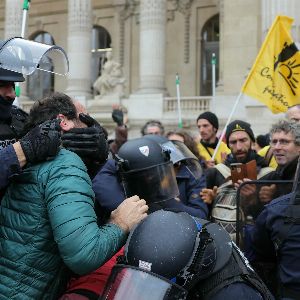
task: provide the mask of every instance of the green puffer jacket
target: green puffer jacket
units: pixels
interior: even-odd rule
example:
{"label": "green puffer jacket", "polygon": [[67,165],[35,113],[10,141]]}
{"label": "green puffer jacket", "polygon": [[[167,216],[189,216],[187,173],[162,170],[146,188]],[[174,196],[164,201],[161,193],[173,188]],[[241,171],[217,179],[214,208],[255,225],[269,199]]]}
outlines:
{"label": "green puffer jacket", "polygon": [[57,299],[67,279],[70,271],[81,275],[86,274],[96,269],[107,260],[125,243],[126,235],[117,225],[109,224],[99,228],[94,210],[94,194],[84,164],[75,153],[62,149],[54,160],[35,165],[24,170],[8,188],[0,206],[0,299]]}

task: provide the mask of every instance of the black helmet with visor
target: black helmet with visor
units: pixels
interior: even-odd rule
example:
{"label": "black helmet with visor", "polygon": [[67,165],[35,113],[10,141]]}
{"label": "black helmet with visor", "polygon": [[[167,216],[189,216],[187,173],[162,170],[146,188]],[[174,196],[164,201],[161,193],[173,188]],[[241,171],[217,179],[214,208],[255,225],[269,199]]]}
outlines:
{"label": "black helmet with visor", "polygon": [[157,142],[142,137],[136,139],[130,140],[121,146],[117,155],[115,155],[125,192],[127,197],[137,195],[141,198],[145,199],[148,204],[152,203],[156,203],[169,200],[178,196],[179,192],[176,180],[174,168],[170,158],[169,151],[164,150]]}

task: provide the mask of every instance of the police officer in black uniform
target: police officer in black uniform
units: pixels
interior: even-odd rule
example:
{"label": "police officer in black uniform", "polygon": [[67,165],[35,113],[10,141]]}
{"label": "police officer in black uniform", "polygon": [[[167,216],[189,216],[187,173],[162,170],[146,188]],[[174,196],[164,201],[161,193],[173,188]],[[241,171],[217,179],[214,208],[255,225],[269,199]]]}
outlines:
{"label": "police officer in black uniform", "polygon": [[298,160],[298,165],[294,181],[293,192],[273,200],[268,204],[257,218],[251,233],[251,240],[250,244],[253,248],[255,256],[252,260],[255,263],[268,264],[272,263],[277,265],[277,299],[300,299],[300,193],[299,176],[300,169]]}
{"label": "police officer in black uniform", "polygon": [[[251,267],[237,246],[232,242],[228,233],[217,224],[191,216],[184,212],[176,212],[160,210],[151,214],[136,227],[129,235],[125,248],[124,257],[119,258],[119,264],[115,266],[112,272],[102,299],[156,299],[208,299],[212,300],[237,299],[249,300],[264,299],[274,299],[264,284]],[[151,289],[147,288],[147,279],[156,275],[160,278],[167,279],[185,289],[186,294],[169,283],[163,283],[169,288],[161,289],[164,284],[157,284]],[[123,279],[128,285],[124,290]],[[134,272],[127,271],[133,267]],[[134,291],[133,295],[127,291]],[[123,297],[125,291],[127,298]],[[127,282],[129,277],[131,284]],[[140,269],[140,273],[135,271]],[[152,285],[150,280],[148,285]],[[160,294],[156,288],[160,289]]]}
{"label": "police officer in black uniform", "polygon": [[0,68],[0,150],[14,143],[22,136],[24,127],[27,117],[27,113],[12,104],[16,96],[15,89],[15,82],[23,82],[25,79],[22,74],[12,71]]}
{"label": "police officer in black uniform", "polygon": [[[183,143],[177,142],[182,145],[177,145],[163,137],[154,135],[146,135],[140,138],[130,140],[123,144],[114,160],[108,160],[107,162],[93,180],[93,189],[96,195],[96,199],[104,210],[110,212],[116,208],[126,197],[133,195],[138,195],[147,201],[151,211],[163,208],[170,208],[187,212],[192,215],[202,218],[207,218],[208,209],[206,205],[200,198],[199,194],[201,190],[205,185],[205,179],[202,175],[202,170],[197,158],[193,155]],[[163,144],[161,144],[149,137],[158,137],[163,140]],[[180,165],[175,175],[176,165]]]}

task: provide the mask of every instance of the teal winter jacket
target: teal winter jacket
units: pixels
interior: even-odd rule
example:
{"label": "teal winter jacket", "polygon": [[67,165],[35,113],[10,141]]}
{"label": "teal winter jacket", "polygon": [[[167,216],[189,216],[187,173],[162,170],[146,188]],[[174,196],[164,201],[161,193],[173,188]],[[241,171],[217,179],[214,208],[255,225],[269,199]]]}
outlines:
{"label": "teal winter jacket", "polygon": [[8,188],[0,206],[0,299],[57,299],[71,271],[79,275],[86,274],[96,269],[112,256],[125,243],[126,235],[118,226],[111,224],[98,228],[96,215],[94,209],[94,197],[89,176],[83,163],[77,155],[63,148],[54,160],[31,166],[14,179]]}

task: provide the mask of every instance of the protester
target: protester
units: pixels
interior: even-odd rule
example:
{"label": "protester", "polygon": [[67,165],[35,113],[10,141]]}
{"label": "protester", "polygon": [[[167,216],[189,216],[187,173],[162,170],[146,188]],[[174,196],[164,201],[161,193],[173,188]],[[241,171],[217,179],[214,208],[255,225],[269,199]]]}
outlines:
{"label": "protester", "polygon": [[78,101],[73,101],[77,111],[77,116],[81,122],[86,125],[76,128],[72,128],[61,137],[63,147],[79,155],[85,164],[88,170],[90,177],[93,178],[105,162],[108,156],[108,151],[107,134],[105,129],[93,118],[88,115],[85,107]]}
{"label": "protester", "polygon": [[118,125],[115,129],[115,138],[111,141],[109,143],[110,152],[114,154],[116,154],[122,145],[127,141],[128,137],[128,129],[126,125],[127,123],[127,116],[123,107],[117,105],[113,105],[112,117],[113,121]]}
{"label": "protester", "polygon": [[[235,299],[274,299],[267,288],[250,266],[248,262],[226,232],[216,224],[197,218],[193,218],[185,213],[177,213],[170,211],[159,210],[151,214],[136,227],[131,233],[125,247],[123,259],[119,259],[119,264],[114,267],[102,299],[151,299],[155,300],[170,299],[208,299],[212,300]],[[180,289],[178,285],[185,289]]]}
{"label": "protester", "polygon": [[172,141],[175,140],[183,142],[189,149],[199,160],[202,166],[203,165],[204,167],[205,164],[204,159],[199,153],[198,149],[197,144],[193,138],[188,132],[181,129],[179,130],[169,131],[166,135],[167,138]]}
{"label": "protester", "polygon": [[[263,178],[266,180],[293,180],[295,175],[298,160],[300,151],[300,123],[296,123],[292,121],[287,121],[283,120],[273,125],[270,131],[271,141],[270,140],[271,149],[278,166],[275,171],[270,173]],[[283,195],[291,192],[292,184],[273,184],[269,186],[263,186],[260,191],[259,194],[260,201],[267,203],[273,199]]]}
{"label": "protester", "polygon": [[[237,189],[242,183],[257,178],[263,178],[274,169],[268,168],[265,160],[252,149],[252,144],[255,141],[253,132],[249,123],[239,120],[234,120],[227,127],[225,136],[229,148],[232,152],[227,157],[224,163],[221,163],[207,170],[206,177],[207,188],[202,190],[200,194],[204,202],[211,205],[211,219],[215,222],[219,224],[228,231],[234,241],[236,240],[237,220]],[[250,178],[242,177],[234,181],[232,177],[232,169],[234,165],[238,163],[245,164],[250,162],[255,164],[251,167],[252,173],[255,173],[255,178]],[[250,200],[247,202],[255,202],[256,196],[256,190],[254,185],[247,185],[241,188],[241,196]],[[262,208],[261,203],[253,208],[252,214],[257,215]]]}
{"label": "protester", "polygon": [[289,107],[286,113],[286,115],[287,119],[295,122],[300,123],[300,105],[299,104]]}
{"label": "protester", "polygon": [[[25,169],[8,187],[0,207],[0,275],[0,296],[7,299],[14,297],[38,299],[42,298],[57,299],[64,289],[70,272],[82,275],[90,272],[96,269],[118,251],[125,241],[127,234],[133,226],[146,217],[147,207],[145,201],[136,196],[126,199],[111,215],[108,223],[98,228],[94,207],[92,185],[83,162],[76,154],[62,148],[53,160],[31,166]],[[78,118],[75,106],[71,99],[65,94],[56,93],[46,98],[36,102],[30,112],[26,128],[31,128],[47,120],[59,118],[62,134],[73,128],[87,126]]]}
{"label": "protester", "polygon": [[149,134],[164,135],[164,127],[160,121],[156,120],[151,120],[147,122],[146,122],[141,129],[141,132],[142,136]]}
{"label": "protester", "polygon": [[[268,163],[269,161],[269,166],[275,169],[278,166],[275,158],[272,151],[272,149],[269,144],[268,146],[266,146],[260,150],[259,150],[258,154],[265,158]],[[286,113],[286,116],[288,120],[298,123],[300,122],[300,105],[296,104],[298,105],[296,105],[289,107]]]}
{"label": "protester", "polygon": [[264,160],[261,156],[257,155],[255,151],[251,147],[255,140],[253,131],[250,124],[241,120],[235,120],[230,123],[227,127],[225,136],[226,138],[227,144],[231,152],[227,157],[224,163],[216,165],[216,166],[207,170],[206,174],[207,188],[210,189],[216,188],[226,182],[231,174],[230,167],[231,163],[246,163],[252,160],[256,161],[257,168],[258,174],[261,168],[268,166]]}
{"label": "protester", "polygon": [[270,145],[270,139],[269,134],[263,134],[256,136],[254,146],[253,144],[253,149],[257,152],[263,148]]}
{"label": "protester", "polygon": [[226,156],[231,152],[228,148],[225,143],[221,142],[220,147],[219,147],[214,160],[211,160],[219,140],[217,137],[217,133],[219,126],[219,122],[217,116],[213,113],[208,111],[203,113],[198,116],[197,121],[197,126],[199,130],[200,136],[200,142],[198,145],[198,150],[200,155],[205,159],[206,167],[209,168],[213,167],[216,164],[223,162],[226,158]]}

